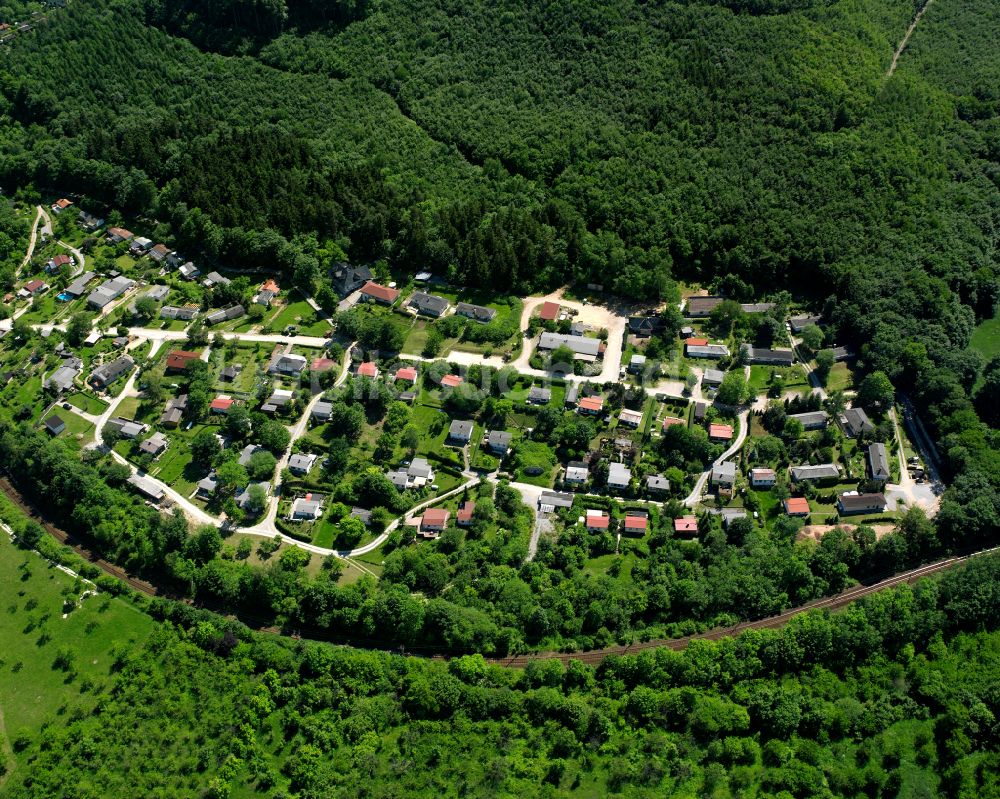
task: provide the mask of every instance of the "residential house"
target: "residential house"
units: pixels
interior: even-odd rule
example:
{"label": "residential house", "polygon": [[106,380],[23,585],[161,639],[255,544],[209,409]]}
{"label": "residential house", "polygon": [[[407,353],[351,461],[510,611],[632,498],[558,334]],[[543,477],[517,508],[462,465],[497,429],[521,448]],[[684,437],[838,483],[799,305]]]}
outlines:
{"label": "residential house", "polygon": [[890,479],[891,475],[886,448],[883,443],[871,443],[868,448],[868,457],[871,479],[879,481],[886,481]]}
{"label": "residential house", "polygon": [[45,292],[49,287],[47,283],[39,279],[34,279],[25,283],[22,288],[18,293],[18,296],[24,298],[36,296]]}
{"label": "residential house", "polygon": [[315,521],[321,517],[322,513],[322,507],[321,500],[313,498],[313,494],[308,494],[304,497],[296,498],[292,505],[290,517],[291,521],[301,522],[306,521]]}
{"label": "residential house", "polygon": [[284,407],[292,402],[294,398],[294,394],[291,390],[281,389],[275,389],[269,398],[261,407],[261,411],[267,413],[274,413],[279,409]]}
{"label": "residential house", "polygon": [[106,238],[109,243],[115,244],[128,241],[134,238],[134,234],[130,231],[126,229],[118,227],[113,227],[108,230]]}
{"label": "residential house", "polygon": [[646,533],[648,526],[648,518],[643,515],[630,514],[625,515],[624,526],[624,533],[631,535],[642,535]]}
{"label": "residential house", "polygon": [[641,374],[645,368],[646,362],[646,356],[641,354],[636,353],[631,356],[628,367],[628,371],[633,374]]}
{"label": "residential house", "polygon": [[177,252],[169,252],[165,259],[167,267],[174,269],[178,268],[187,262],[186,257]]}
{"label": "residential house", "polygon": [[75,280],[62,290],[62,293],[75,298],[82,296],[86,290],[86,286],[96,277],[96,272],[89,271],[78,276]]}
{"label": "residential house", "polygon": [[736,462],[728,461],[713,465],[711,473],[711,484],[717,486],[731,490],[735,482],[736,472]]}
{"label": "residential house", "polygon": [[218,483],[214,470],[204,478],[198,482],[196,492],[198,496],[207,499],[214,495],[217,489]]}
{"label": "residential house", "polygon": [[784,508],[785,512],[788,516],[799,517],[807,517],[811,514],[809,503],[807,499],[803,497],[793,497],[788,499],[784,500]]}
{"label": "residential house", "polygon": [[674,519],[674,530],[675,534],[686,535],[698,535],[698,522],[696,517],[692,516],[686,516]]}
{"label": "residential house", "polygon": [[641,338],[649,337],[661,331],[664,326],[664,320],[658,316],[645,317],[641,316],[628,317],[628,329],[631,334]]}
{"label": "residential house", "polygon": [[289,470],[297,474],[304,475],[310,473],[318,457],[316,454],[297,453],[290,456],[288,463]]}
{"label": "residential house", "polygon": [[226,308],[212,311],[206,315],[205,322],[208,326],[222,323],[240,318],[246,314],[245,308],[240,303]]}
{"label": "residential house", "polygon": [[129,249],[130,254],[138,257],[143,255],[153,246],[153,242],[149,239],[145,237],[134,237]]}
{"label": "residential house", "polygon": [[776,473],[774,469],[762,467],[756,467],[751,469],[751,486],[754,488],[770,488],[774,486],[776,482]]}
{"label": "residential house", "polygon": [[772,302],[765,302],[761,303],[745,303],[740,305],[742,313],[751,314],[758,314],[770,312],[775,309],[776,304]]}
{"label": "residential house", "polygon": [[424,292],[415,292],[410,298],[407,306],[418,314],[438,318],[444,315],[450,305],[447,299],[436,295],[428,294]]}
{"label": "residential house", "polygon": [[360,288],[362,298],[382,304],[391,305],[396,302],[399,296],[399,290],[381,285],[369,280]]}
{"label": "residential house", "polygon": [[390,472],[386,475],[399,491],[411,488],[420,488],[434,481],[434,472],[428,461],[424,458],[415,458],[405,467]]}
{"label": "residential house", "polygon": [[679,334],[682,339],[686,339],[690,338],[694,336],[695,332],[694,328],[690,326],[683,326],[680,330]]}
{"label": "residential house", "polygon": [[680,418],[668,416],[662,420],[661,430],[665,431],[671,427],[677,425],[686,426],[686,421]]}
{"label": "residential house", "polygon": [[131,370],[134,366],[134,362],[128,355],[123,355],[108,363],[103,364],[95,369],[91,374],[88,382],[96,389],[102,390],[113,383]]}
{"label": "residential house", "polygon": [[709,425],[709,437],[711,441],[718,442],[723,442],[732,440],[733,436],[733,426],[725,424],[714,423]]}
{"label": "residential house", "polygon": [[497,313],[495,309],[483,306],[462,302],[456,303],[456,314],[460,315],[484,324],[491,322],[496,317]]}
{"label": "residential house", "polygon": [[117,433],[121,438],[134,439],[143,433],[147,428],[145,424],[140,423],[120,417],[115,417],[106,422],[104,428],[105,432]]}
{"label": "residential house", "polygon": [[[250,482],[244,489],[235,496],[235,502],[240,509],[247,511],[251,500],[250,489],[254,484]],[[263,491],[265,497],[269,496],[271,492],[271,483],[267,481],[256,483]]]}
{"label": "residential house", "polygon": [[489,432],[487,439],[487,446],[492,453],[501,457],[505,457],[509,451],[513,434],[509,432],[501,430],[494,430]]}
{"label": "residential house", "polygon": [[609,466],[607,484],[609,488],[618,489],[623,489],[627,488],[631,480],[631,472],[629,468],[620,463],[612,462]]}
{"label": "residential house", "polygon": [[451,422],[448,433],[448,440],[452,442],[456,442],[460,444],[467,444],[471,439],[473,431],[473,422],[466,420],[456,420]]}
{"label": "residential house", "polygon": [[610,523],[610,518],[603,510],[589,509],[586,511],[585,522],[586,530],[594,532],[608,530]]}
{"label": "residential house", "polygon": [[574,382],[568,385],[566,391],[564,399],[564,407],[575,407],[578,403],[580,387],[578,383]]}
{"label": "residential house", "polygon": [[565,468],[564,482],[574,484],[581,484],[586,483],[589,479],[589,469],[586,463],[578,461],[570,461]]}
{"label": "residential house", "polygon": [[416,368],[407,366],[408,367],[400,367],[396,372],[394,376],[394,380],[407,382],[414,385],[416,382],[418,373]]}
{"label": "residential house", "polygon": [[139,446],[141,452],[152,456],[157,457],[169,447],[169,440],[162,432],[155,432],[152,436],[142,441]]}
{"label": "residential house", "polygon": [[208,288],[212,288],[218,285],[227,285],[231,283],[230,279],[222,275],[216,271],[211,271],[201,283]]}
{"label": "residential house", "polygon": [[536,405],[544,405],[550,402],[552,394],[551,389],[536,386],[532,386],[529,392],[527,400],[528,403]]}
{"label": "residential house", "polygon": [[234,382],[239,377],[243,369],[243,364],[232,364],[223,368],[220,372],[219,377],[222,382]]}
{"label": "residential house", "polygon": [[251,458],[258,452],[264,451],[265,448],[259,445],[251,444],[247,444],[241,452],[238,462],[240,465],[245,467],[249,465]]}
{"label": "residential house", "polygon": [[43,381],[43,388],[51,389],[57,393],[61,393],[74,389],[75,381],[81,370],[77,365],[83,366],[81,362],[77,359],[66,359],[50,376]]}
{"label": "residential house", "polygon": [[[685,353],[687,357],[702,359],[721,359],[729,356],[730,352],[727,346],[722,344],[710,344],[704,339],[698,339],[692,338],[685,341]],[[692,343],[694,342],[706,342],[704,343]]]}
{"label": "residential house", "polygon": [[192,281],[200,277],[201,273],[199,268],[192,263],[194,262],[187,261],[178,268],[178,271],[182,278],[186,280]]}
{"label": "residential house", "polygon": [[543,321],[555,321],[559,318],[560,308],[559,304],[551,301],[544,301],[539,311],[539,318]]}
{"label": "residential house", "polygon": [[585,323],[579,322],[573,322],[570,326],[570,334],[576,336],[582,336],[586,334],[590,328]]}
{"label": "residential house", "polygon": [[772,365],[788,367],[794,363],[794,354],[792,350],[788,349],[777,350],[755,347],[749,344],[743,344],[742,349],[746,356],[747,362],[751,364],[764,365]]}
{"label": "residential house", "polygon": [[647,476],[646,481],[647,491],[654,494],[665,494],[669,492],[670,486],[669,482],[661,473]]}
{"label": "residential house", "polygon": [[374,379],[378,378],[380,372],[376,363],[368,361],[370,362],[364,362],[360,364],[357,370],[357,377],[364,377]]}
{"label": "residential house", "polygon": [[342,297],[350,294],[362,288],[374,276],[368,266],[353,266],[342,263],[336,263],[330,271],[332,288]]}
{"label": "residential house", "polygon": [[472,525],[473,515],[475,508],[475,501],[467,500],[460,504],[456,514],[456,524],[461,527],[468,527]]}
{"label": "residential house", "polygon": [[78,220],[86,232],[93,233],[100,229],[105,223],[104,219],[91,214],[85,211],[81,211],[78,216]]}
{"label": "residential house", "polygon": [[44,270],[50,274],[55,274],[65,267],[71,266],[73,263],[71,256],[64,254],[58,254],[49,259]]}
{"label": "residential house", "polygon": [[265,308],[270,308],[276,296],[274,292],[262,289],[253,296],[252,301],[254,304],[262,306]]}
{"label": "residential house", "polygon": [[130,476],[126,482],[149,501],[155,504],[159,504],[163,500],[165,493],[160,484],[147,476],[135,474]]}
{"label": "residential house", "polygon": [[188,395],[177,395],[177,397],[167,402],[165,409],[160,418],[160,424],[166,427],[174,428],[178,426],[181,421],[188,402]]}
{"label": "residential house", "polygon": [[353,507],[349,516],[360,519],[366,527],[370,527],[372,522],[372,511],[358,507]]}
{"label": "residential house", "polygon": [[[166,299],[170,291],[170,287],[165,285],[153,285],[148,290],[143,293],[142,298],[148,298],[156,302],[161,302]],[[129,305],[129,313],[136,314],[136,305],[138,298]]]}
{"label": "residential house", "polygon": [[63,211],[73,206],[73,202],[65,198],[58,199],[50,206],[50,210],[54,213],[59,214]]}
{"label": "residential house", "polygon": [[444,388],[455,388],[463,382],[463,378],[457,375],[451,374],[441,376],[440,385]]}
{"label": "residential house", "polygon": [[135,286],[135,281],[123,276],[119,276],[109,280],[102,284],[89,295],[87,301],[89,305],[99,310],[102,310],[109,304],[120,297]]}
{"label": "residential house", "polygon": [[311,409],[310,416],[312,421],[318,423],[323,423],[328,422],[332,414],[332,402],[321,400],[315,403]]}
{"label": "residential house", "polygon": [[855,357],[853,351],[849,348],[845,346],[838,346],[831,349],[834,357],[834,362],[841,362],[849,360]]}
{"label": "residential house", "polygon": [[732,521],[738,519],[747,517],[746,511],[741,508],[723,508],[718,512],[722,519],[722,524],[724,529],[728,529]]}
{"label": "residential house", "polygon": [[540,494],[538,501],[538,508],[540,513],[552,513],[559,509],[566,509],[572,507],[574,500],[573,494],[549,491],[545,491]]}
{"label": "residential house", "polygon": [[66,428],[65,422],[57,415],[53,415],[44,420],[44,426],[47,432],[55,436],[56,436],[63,432]]}
{"label": "residential house", "polygon": [[149,250],[148,254],[152,260],[158,263],[162,263],[172,251],[164,244],[161,243],[154,246]]}
{"label": "residential house", "polygon": [[806,480],[818,481],[837,480],[840,476],[840,470],[838,466],[832,463],[827,463],[823,464],[794,466],[790,468],[790,474],[793,482],[800,482]]}
{"label": "residential house", "polygon": [[200,353],[192,351],[174,350],[168,354],[166,362],[166,372],[184,372],[190,363],[200,360]]}
{"label": "residential house", "polygon": [[160,309],[160,318],[171,320],[175,319],[185,321],[192,321],[199,311],[199,306],[191,304],[180,307],[174,306],[165,306]]}
{"label": "residential house", "polygon": [[283,375],[298,375],[304,370],[307,364],[307,360],[304,356],[294,353],[288,353],[282,352],[272,359],[268,369],[268,373]]}
{"label": "residential house", "polygon": [[849,492],[840,496],[837,503],[838,511],[841,515],[849,515],[858,513],[877,512],[884,512],[889,505],[883,493],[870,493],[862,494],[855,492]]}
{"label": "residential house", "polygon": [[421,519],[420,530],[423,533],[439,533],[444,530],[450,518],[451,514],[449,510],[440,508],[429,508],[425,510]]}
{"label": "residential house", "polygon": [[209,406],[210,413],[228,414],[235,402],[234,398],[227,396],[218,396],[212,400]]}
{"label": "residential house", "polygon": [[704,386],[719,386],[723,382],[725,374],[723,371],[715,369],[708,368],[703,371],[702,382]]}
{"label": "residential house", "polygon": [[337,366],[337,362],[330,358],[323,356],[315,357],[309,367],[311,372],[316,373],[322,373],[330,371]]}
{"label": "residential house", "polygon": [[828,424],[828,414],[824,411],[812,411],[808,412],[787,415],[787,418],[795,420],[801,423],[804,430],[813,430],[826,428]]}
{"label": "residential house", "polygon": [[863,434],[868,434],[874,432],[874,426],[867,414],[863,408],[852,408],[844,411],[840,421],[845,433],[850,437],[855,438]]}
{"label": "residential house", "polygon": [[589,362],[595,362],[603,351],[602,342],[598,339],[547,332],[543,332],[539,340],[538,349],[544,351],[554,350],[564,346],[570,349],[574,354],[574,359]]}
{"label": "residential house", "polygon": [[692,318],[701,318],[708,317],[713,309],[723,302],[724,298],[720,296],[692,296],[687,299],[685,312],[685,316]]}
{"label": "residential house", "polygon": [[623,408],[619,414],[619,423],[632,428],[638,428],[641,424],[643,419],[643,415],[641,411],[637,411],[626,408]]}
{"label": "residential house", "polygon": [[793,333],[798,334],[811,325],[818,325],[821,321],[822,317],[819,315],[798,315],[789,318],[789,326]]}
{"label": "residential house", "polygon": [[577,408],[579,413],[586,415],[599,415],[603,409],[603,397],[599,396],[580,397]]}

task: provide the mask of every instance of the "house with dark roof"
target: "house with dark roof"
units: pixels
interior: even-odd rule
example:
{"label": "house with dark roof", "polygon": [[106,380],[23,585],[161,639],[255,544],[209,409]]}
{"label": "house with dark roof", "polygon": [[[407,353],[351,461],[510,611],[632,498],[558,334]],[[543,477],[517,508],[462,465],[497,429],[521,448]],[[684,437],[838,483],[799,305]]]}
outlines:
{"label": "house with dark roof", "polygon": [[692,318],[699,318],[708,317],[713,309],[723,302],[724,298],[720,296],[692,296],[687,299],[685,312],[685,316]]}
{"label": "house with dark roof", "polygon": [[464,302],[458,302],[456,305],[456,314],[460,315],[478,322],[485,324],[490,322],[496,317],[497,313],[496,309]]}
{"label": "house with dark roof", "polygon": [[794,414],[789,414],[786,418],[795,420],[801,423],[804,430],[813,430],[826,428],[828,424],[828,414],[824,411],[813,411]]}
{"label": "house with dark roof", "polygon": [[247,313],[243,305],[237,304],[224,309],[212,311],[205,316],[205,324],[212,325],[222,323],[242,317]]}
{"label": "house with dark roof", "polygon": [[86,286],[97,276],[95,272],[89,271],[79,276],[63,290],[63,293],[71,296],[75,298],[82,296],[86,289]]}
{"label": "house with dark roof", "polygon": [[818,325],[822,318],[820,315],[810,315],[807,314],[794,316],[789,319],[789,325],[792,332],[797,334],[802,332],[805,328],[811,325]]}
{"label": "house with dark roof", "polygon": [[57,415],[53,415],[44,420],[44,426],[47,432],[55,436],[57,436],[65,430],[66,426],[65,422]]}
{"label": "house with dark roof", "polygon": [[758,365],[791,366],[794,362],[794,354],[792,350],[788,349],[775,350],[771,349],[756,347],[749,344],[743,344],[742,349],[746,356],[748,363]]}
{"label": "house with dark roof", "polygon": [[840,469],[836,464],[830,463],[823,464],[793,466],[789,469],[792,482],[801,482],[806,480],[817,481],[835,481],[839,479],[840,475]]}
{"label": "house with dark roof", "polygon": [[879,481],[886,481],[890,479],[891,473],[886,448],[883,443],[876,442],[869,445],[867,453],[871,479]]}
{"label": "house with dark roof", "polygon": [[123,355],[109,363],[103,364],[95,369],[91,374],[88,382],[96,389],[102,390],[113,383],[131,370],[134,365],[134,361],[128,355]]}
{"label": "house with dark roof", "polygon": [[544,491],[540,495],[538,501],[538,505],[540,513],[553,513],[558,508],[572,508],[574,501],[574,495],[562,492]]}
{"label": "house with dark roof", "polygon": [[549,403],[552,395],[551,389],[536,386],[532,386],[527,397],[527,402],[531,404],[542,405]]}
{"label": "house with dark roof", "polygon": [[175,319],[185,321],[192,321],[199,311],[199,306],[192,304],[182,306],[165,306],[160,309],[160,318],[171,320]]}
{"label": "house with dark roof", "polygon": [[599,339],[547,332],[543,332],[540,337],[538,347],[539,351],[554,350],[563,346],[569,348],[574,354],[574,359],[590,362],[596,361],[602,351],[602,343]]}
{"label": "house with dark roof", "polygon": [[850,437],[855,438],[863,434],[867,434],[874,431],[874,426],[867,414],[863,408],[851,408],[844,411],[840,420],[845,433]]}
{"label": "house with dark roof", "polygon": [[758,314],[770,312],[775,309],[776,304],[772,302],[764,302],[760,303],[745,303],[740,306],[742,312],[749,314]]}
{"label": "house with dark roof", "polygon": [[473,422],[466,420],[456,420],[451,422],[448,433],[448,440],[464,444],[470,442],[473,431]]}
{"label": "house with dark roof", "polygon": [[650,493],[663,494],[669,492],[670,486],[669,481],[662,474],[647,475],[646,482],[646,488]]}
{"label": "house with dark roof", "polygon": [[447,299],[439,296],[430,294],[423,292],[415,292],[410,298],[407,305],[418,314],[437,318],[443,316],[450,306]]}
{"label": "house with dark roof", "polygon": [[629,333],[638,337],[648,337],[660,332],[664,327],[664,320],[658,316],[633,316],[628,318],[628,327]]}
{"label": "house with dark roof", "polygon": [[512,437],[512,433],[502,430],[492,430],[487,437],[487,446],[493,454],[503,457],[507,454],[510,448]]}
{"label": "house with dark roof", "polygon": [[141,452],[156,457],[163,453],[169,447],[169,440],[162,432],[156,432],[151,436],[140,443],[139,448]]}
{"label": "house with dark roof", "polygon": [[331,283],[333,288],[342,298],[360,289],[374,277],[369,267],[363,265],[355,266],[343,263],[337,263],[330,269]]}

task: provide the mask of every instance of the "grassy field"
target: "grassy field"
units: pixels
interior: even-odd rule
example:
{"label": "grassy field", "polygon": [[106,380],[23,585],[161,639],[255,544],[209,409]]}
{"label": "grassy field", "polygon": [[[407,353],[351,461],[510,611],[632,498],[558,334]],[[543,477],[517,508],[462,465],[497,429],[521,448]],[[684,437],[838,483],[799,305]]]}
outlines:
{"label": "grassy field", "polygon": [[59,437],[65,441],[71,441],[82,446],[93,440],[94,427],[92,423],[72,412],[63,411],[59,413],[50,413],[46,417],[57,415],[62,419],[66,426],[65,431],[61,433]]}
{"label": "grassy field", "polygon": [[329,334],[332,329],[328,322],[303,299],[293,299],[279,309],[276,314],[267,321],[266,325],[279,333],[284,330],[290,325],[297,325],[299,335],[316,336],[323,336]]}
{"label": "grassy field", "polygon": [[8,740],[24,733],[34,736],[42,726],[76,707],[90,705],[108,678],[114,661],[114,650],[120,647],[133,648],[146,639],[153,627],[152,620],[127,602],[104,594],[86,597],[76,606],[78,596],[87,586],[49,564],[36,554],[17,550],[4,532],[0,537],[0,600],[5,610],[0,616],[0,702],[4,731]]}
{"label": "grassy field", "polygon": [[833,365],[827,380],[826,387],[829,392],[844,391],[854,388],[853,374],[846,363],[841,362]]}
{"label": "grassy field", "polygon": [[[981,353],[986,363],[1000,352],[1000,312],[992,318],[983,322],[974,330],[970,343],[971,348]],[[977,388],[981,381],[977,381]]]}
{"label": "grassy field", "polygon": [[66,397],[66,401],[78,408],[86,412],[96,415],[102,414],[107,408],[108,404],[102,400],[86,392],[78,392]]}
{"label": "grassy field", "polygon": [[788,368],[763,365],[753,365],[751,369],[749,385],[755,394],[765,393],[771,384],[772,376],[779,375],[783,378],[783,390],[807,393],[810,389],[808,378],[801,366],[797,365]]}

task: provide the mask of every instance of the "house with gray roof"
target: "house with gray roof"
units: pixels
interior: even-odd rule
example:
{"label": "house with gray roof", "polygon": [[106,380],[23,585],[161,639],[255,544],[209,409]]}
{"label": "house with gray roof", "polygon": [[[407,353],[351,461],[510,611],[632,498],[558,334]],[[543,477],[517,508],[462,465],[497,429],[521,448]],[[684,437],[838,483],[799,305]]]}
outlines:
{"label": "house with gray roof", "polygon": [[205,318],[205,324],[212,325],[222,323],[242,317],[247,313],[243,305],[237,304],[224,309],[218,309],[207,314]]}
{"label": "house with gray roof", "polygon": [[484,324],[490,322],[496,317],[497,313],[496,309],[464,302],[458,302],[456,305],[456,314],[460,315]]}
{"label": "house with gray roof", "polygon": [[146,425],[120,417],[115,417],[106,422],[104,428],[104,432],[116,432],[121,438],[135,439],[146,430]]}
{"label": "house with gray roof", "polygon": [[646,488],[650,493],[663,494],[669,492],[670,486],[669,481],[661,474],[647,475],[646,482]]}
{"label": "house with gray roof", "polygon": [[127,483],[133,487],[136,491],[147,499],[155,504],[161,502],[166,493],[157,482],[145,475],[133,474],[128,478]]}
{"label": "house with gray roof", "polygon": [[845,433],[854,439],[860,435],[870,433],[874,431],[874,426],[867,414],[863,408],[852,408],[844,411],[840,421]]}
{"label": "house with gray roof", "polygon": [[687,299],[685,311],[685,316],[692,318],[699,318],[708,317],[713,309],[724,301],[724,298],[720,296],[692,296]]}
{"label": "house with gray roof", "polygon": [[135,281],[123,276],[118,276],[102,284],[89,295],[87,301],[90,306],[95,308],[101,310],[135,286]]}
{"label": "house with gray roof", "polygon": [[75,298],[82,296],[86,289],[86,287],[96,276],[96,272],[88,271],[79,276],[62,291],[62,292]]}
{"label": "house with gray roof", "polygon": [[612,462],[609,466],[607,484],[609,488],[619,489],[623,489],[627,488],[631,480],[631,472],[629,468],[620,463]]}
{"label": "house with gray roof", "polygon": [[790,474],[793,482],[800,482],[806,480],[820,481],[831,480],[837,480],[840,476],[840,470],[838,466],[832,463],[808,465],[795,466],[790,468]]}
{"label": "house with gray roof", "polygon": [[688,344],[685,347],[685,353],[688,357],[702,359],[721,359],[730,355],[730,351],[726,345],[718,344],[700,344],[696,345]]}
{"label": "house with gray roof", "polygon": [[300,374],[305,368],[307,364],[307,360],[304,356],[294,353],[280,353],[272,362],[269,366],[268,371],[273,374],[294,375]]}
{"label": "house with gray roof", "polygon": [[453,442],[466,443],[470,441],[473,433],[473,422],[466,420],[456,420],[451,422],[448,433],[448,439]]}
{"label": "house with gray roof", "polygon": [[163,433],[158,431],[151,436],[140,443],[139,448],[142,453],[151,455],[155,458],[164,452],[169,447],[169,440]]}
{"label": "house with gray roof", "polygon": [[[251,498],[250,489],[255,483],[249,483],[244,489],[235,496],[235,501],[238,507],[247,511]],[[267,481],[256,483],[263,491],[265,497],[269,496],[271,492],[271,484]]]}
{"label": "house with gray roof", "polygon": [[602,343],[599,339],[547,332],[543,332],[539,340],[538,349],[543,351],[556,349],[562,346],[568,347],[574,354],[574,359],[592,362],[600,356]]}
{"label": "house with gray roof", "polygon": [[564,483],[581,484],[586,483],[589,478],[589,469],[586,463],[577,461],[571,461],[566,465],[564,476]]}
{"label": "house with gray roof", "polygon": [[793,419],[801,423],[804,430],[813,430],[827,428],[829,416],[825,411],[820,410],[787,415],[786,419]]}
{"label": "house with gray roof", "polygon": [[574,502],[574,498],[573,494],[559,492],[545,491],[540,494],[538,501],[539,511],[543,513],[552,513],[558,508],[571,508]]}
{"label": "house with gray roof", "polygon": [[818,325],[822,318],[820,315],[809,315],[807,314],[794,316],[789,319],[789,325],[793,333],[799,334],[807,327],[811,325]]}
{"label": "house with gray roof", "polygon": [[871,478],[878,481],[886,481],[890,479],[891,473],[886,447],[883,443],[876,442],[869,445],[868,450],[868,459]]}
{"label": "house with gray roof", "polygon": [[312,421],[319,423],[325,423],[331,418],[332,412],[332,402],[321,400],[315,403],[310,414]]}
{"label": "house with gray roof", "polygon": [[771,349],[756,347],[749,344],[743,344],[742,349],[746,356],[747,362],[751,364],[762,365],[791,366],[794,362],[794,354],[792,350],[788,349],[775,350]]}
{"label": "house with gray roof", "polygon": [[711,476],[711,484],[720,486],[730,488],[734,485],[736,474],[736,462],[728,461],[713,465]]}
{"label": "house with gray roof", "polygon": [[337,263],[331,269],[330,275],[333,288],[341,297],[351,294],[361,288],[374,277],[369,267],[363,265],[353,266],[343,263]]}
{"label": "house with gray roof", "polygon": [[230,279],[222,275],[216,271],[211,271],[203,281],[203,285],[209,288],[211,288],[217,285],[227,285],[231,283]]}
{"label": "house with gray roof", "polygon": [[745,303],[740,305],[742,312],[749,314],[758,314],[770,312],[775,309],[776,304],[772,302],[761,302],[757,303]]}
{"label": "house with gray roof", "polygon": [[722,370],[707,368],[703,372],[702,381],[703,385],[710,386],[720,386],[723,381],[725,374]]}
{"label": "house with gray roof", "polygon": [[551,389],[536,386],[532,386],[529,392],[527,400],[530,404],[542,405],[550,402],[552,394]]}
{"label": "house with gray roof", "polygon": [[316,454],[297,453],[290,456],[288,463],[289,470],[297,474],[304,475],[309,473],[313,467],[318,457]]}
{"label": "house with gray roof", "polygon": [[98,367],[92,372],[88,382],[96,389],[102,390],[112,384],[130,371],[134,367],[134,362],[131,357],[124,355],[112,361]]}
{"label": "house with gray roof", "polygon": [[186,305],[184,306],[163,306],[160,310],[160,318],[171,320],[177,319],[184,321],[192,321],[197,314],[200,308],[196,305]]}
{"label": "house with gray roof", "polygon": [[415,292],[410,298],[408,302],[408,306],[419,314],[437,318],[443,316],[448,309],[450,305],[447,299],[436,295],[428,294],[424,292]]}
{"label": "house with gray roof", "polygon": [[43,381],[43,387],[47,389],[52,389],[58,393],[68,391],[74,388],[76,378],[80,373],[81,370],[69,364],[71,359],[67,359],[62,366],[58,367],[50,376]]}
{"label": "house with gray roof", "polygon": [[871,493],[863,494],[855,492],[848,492],[839,497],[837,503],[838,512],[842,515],[847,515],[870,512],[877,513],[883,512],[887,509],[888,503],[883,493]]}
{"label": "house with gray roof", "polygon": [[487,440],[487,444],[491,452],[502,457],[506,455],[509,451],[512,438],[512,433],[501,430],[494,430],[489,433]]}
{"label": "house with gray roof", "polygon": [[316,521],[322,514],[322,505],[320,500],[312,498],[312,494],[305,497],[299,497],[293,502],[289,519],[296,522],[307,521]]}

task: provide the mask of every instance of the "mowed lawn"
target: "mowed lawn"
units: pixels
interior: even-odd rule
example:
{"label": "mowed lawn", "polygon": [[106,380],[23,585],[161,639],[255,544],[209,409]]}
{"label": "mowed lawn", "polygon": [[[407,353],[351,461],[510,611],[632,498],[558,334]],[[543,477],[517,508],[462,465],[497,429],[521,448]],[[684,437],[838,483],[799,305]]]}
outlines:
{"label": "mowed lawn", "polygon": [[[0,652],[0,707],[8,740],[24,729],[34,735],[46,720],[56,720],[60,706],[90,702],[108,678],[113,662],[112,650],[117,647],[133,649],[149,635],[155,624],[150,618],[124,600],[101,594],[87,598],[63,619],[65,598],[76,595],[79,589],[74,578],[50,565],[38,555],[17,549],[5,533],[0,533]],[[70,669],[63,670],[54,665],[60,651],[69,652]]]}
{"label": "mowed lawn", "polygon": [[[970,343],[971,348],[979,352],[987,363],[995,356],[1000,353],[1000,312],[991,319],[985,320],[974,331]],[[980,378],[976,387],[982,382]]]}

